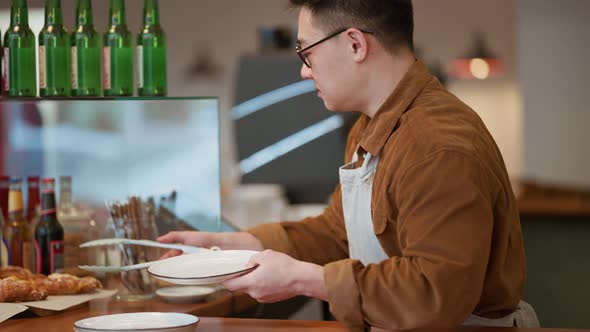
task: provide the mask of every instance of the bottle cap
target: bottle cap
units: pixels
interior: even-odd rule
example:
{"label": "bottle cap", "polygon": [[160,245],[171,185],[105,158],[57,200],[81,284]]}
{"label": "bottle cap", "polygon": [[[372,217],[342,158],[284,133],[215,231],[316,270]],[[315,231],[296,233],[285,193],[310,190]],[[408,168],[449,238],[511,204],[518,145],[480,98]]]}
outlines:
{"label": "bottle cap", "polygon": [[38,184],[40,180],[40,177],[38,176],[28,176],[27,179],[28,183],[32,184],[35,183],[33,184]]}

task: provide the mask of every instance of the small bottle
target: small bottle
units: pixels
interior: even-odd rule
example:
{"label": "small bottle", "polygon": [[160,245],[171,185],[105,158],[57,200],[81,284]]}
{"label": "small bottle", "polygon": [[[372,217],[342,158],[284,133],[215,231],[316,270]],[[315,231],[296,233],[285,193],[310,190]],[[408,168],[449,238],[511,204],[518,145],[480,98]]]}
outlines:
{"label": "small bottle", "polygon": [[61,0],[45,0],[45,24],[39,35],[39,75],[40,97],[66,97],[71,95],[70,68],[70,37],[63,25],[63,18],[61,6]]}
{"label": "small bottle", "polygon": [[60,191],[58,209],[58,219],[62,215],[68,215],[73,214],[74,208],[72,201],[72,178],[69,176],[61,176],[59,179],[59,183]]}
{"label": "small bottle", "polygon": [[80,276],[87,275],[84,270],[77,268],[86,257],[82,257],[84,252],[78,247],[82,242],[83,232],[81,227],[83,220],[80,212],[72,201],[72,180],[70,176],[61,176],[59,179],[59,199],[57,216],[63,228],[64,234],[64,248],[65,252],[64,259],[64,272],[70,274]]}
{"label": "small bottle", "polygon": [[24,267],[30,270],[33,266],[34,261],[32,232],[26,220],[24,210],[22,190],[22,178],[13,178],[10,185],[9,202],[9,217],[7,222],[5,223],[3,233],[9,253],[9,265]]}
{"label": "small bottle", "polygon": [[100,36],[96,31],[93,24],[92,4],[90,0],[77,0],[77,7],[76,26],[71,37],[71,70],[72,96],[96,97],[101,95],[100,58]]}
{"label": "small bottle", "polygon": [[10,181],[10,177],[5,175],[0,175],[0,207],[1,213],[5,220],[9,219],[8,218],[8,201],[9,191]]}
{"label": "small bottle", "polygon": [[161,26],[159,13],[158,0],[144,0],[143,26],[137,38],[137,50],[138,96],[167,96],[167,50],[166,35]]}
{"label": "small bottle", "polygon": [[[3,232],[2,230],[5,222],[3,217],[1,213],[0,214],[0,267],[4,267],[8,265],[7,248],[6,248],[3,236]],[[2,207],[0,204],[0,208]]]}
{"label": "small bottle", "polygon": [[37,93],[36,86],[35,38],[28,22],[28,9],[26,0],[11,0],[11,22],[9,27],[4,36],[3,63],[3,84],[2,88],[3,94],[9,97],[35,97]]}
{"label": "small bottle", "polygon": [[35,228],[34,227],[38,221],[40,213],[40,199],[39,176],[31,176],[27,178],[28,193],[27,206],[27,213],[26,215],[27,221],[31,227]]}
{"label": "small bottle", "polygon": [[35,231],[35,245],[37,253],[37,272],[47,275],[54,273],[64,273],[64,232],[62,227],[58,220],[57,215],[55,192],[55,180],[52,178],[42,178],[41,207],[41,214],[39,222],[36,226]]}
{"label": "small bottle", "polygon": [[126,17],[125,0],[110,0],[110,23],[108,28],[103,37],[103,66],[104,70],[103,79],[104,96],[133,96],[133,37],[127,26]]}
{"label": "small bottle", "polygon": [[0,267],[4,267],[8,266],[8,250],[5,243],[3,235],[3,229],[8,213],[8,204],[9,182],[9,177],[4,175],[0,175]]}
{"label": "small bottle", "polygon": [[[3,55],[4,51],[0,52],[0,96],[4,97],[5,96],[5,92],[4,85],[5,87],[4,81],[5,77],[4,72],[4,68],[5,68]],[[3,50],[2,46],[2,42],[0,39],[0,50]],[[1,261],[1,251],[0,253],[0,263]],[[1,35],[1,29],[0,31],[0,37]],[[0,238],[1,240],[1,235]]]}

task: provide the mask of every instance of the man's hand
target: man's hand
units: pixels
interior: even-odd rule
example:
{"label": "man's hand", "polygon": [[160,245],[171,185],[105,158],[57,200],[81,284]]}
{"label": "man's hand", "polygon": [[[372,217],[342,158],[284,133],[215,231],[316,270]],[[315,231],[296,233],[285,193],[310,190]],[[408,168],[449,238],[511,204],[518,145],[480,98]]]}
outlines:
{"label": "man's hand", "polygon": [[[174,231],[159,237],[157,240],[162,243],[171,243],[188,245],[207,248],[214,246],[213,241],[213,234],[207,232],[185,231],[180,232]],[[178,250],[170,250],[159,259],[163,259],[180,255],[182,252]]]}
{"label": "man's hand", "polygon": [[223,283],[226,288],[232,291],[241,291],[246,293],[261,303],[270,303],[285,300],[300,295],[315,297],[323,300],[327,300],[328,296],[323,277],[323,267],[317,265],[296,260],[287,255],[269,250],[267,250],[251,257],[247,267],[258,265],[258,268],[245,275],[228,280]]}
{"label": "man's hand", "polygon": [[[246,232],[232,233],[216,233],[189,231],[184,231],[182,232],[171,232],[158,238],[157,240],[162,243],[175,243],[200,247],[209,248],[215,246],[225,250],[232,249],[240,249],[261,251],[263,248],[262,244],[256,237],[251,234]],[[178,250],[170,250],[160,258],[163,259],[180,255],[182,252]]]}

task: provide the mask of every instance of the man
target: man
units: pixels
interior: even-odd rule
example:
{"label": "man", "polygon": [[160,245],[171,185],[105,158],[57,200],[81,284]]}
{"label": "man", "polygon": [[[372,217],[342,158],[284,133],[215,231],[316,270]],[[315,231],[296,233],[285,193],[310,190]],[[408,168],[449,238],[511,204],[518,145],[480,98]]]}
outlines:
{"label": "man", "polygon": [[[223,283],[228,289],[245,292],[261,302],[273,302],[304,295],[328,301],[333,315],[350,329],[360,331],[372,327],[390,329],[429,327],[450,327],[463,324],[507,326],[534,326],[535,317],[529,305],[519,305],[525,278],[525,257],[517,207],[501,155],[492,138],[476,113],[448,92],[413,54],[413,13],[411,0],[290,0],[299,9],[298,53],[303,61],[301,74],[304,79],[312,79],[328,110],[336,112],[359,111],[362,115],[349,134],[346,155],[347,164],[340,169],[340,181],[329,206],[322,215],[297,222],[287,222],[260,226],[243,233],[225,234],[195,233],[171,233],[161,238],[161,242],[179,242],[202,246],[218,246],[224,249],[269,249],[252,257],[250,264],[260,266],[252,272]],[[529,317],[534,323],[521,323]]]}

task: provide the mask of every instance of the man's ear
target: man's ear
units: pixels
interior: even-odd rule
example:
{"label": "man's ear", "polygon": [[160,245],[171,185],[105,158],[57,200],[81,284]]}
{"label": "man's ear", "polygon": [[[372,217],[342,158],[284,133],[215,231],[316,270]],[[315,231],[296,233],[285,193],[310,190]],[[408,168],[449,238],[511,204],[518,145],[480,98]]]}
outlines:
{"label": "man's ear", "polygon": [[346,34],[349,45],[348,49],[352,56],[355,62],[361,62],[365,60],[368,55],[368,46],[369,48],[367,37],[363,32],[355,28],[351,28],[346,31]]}

